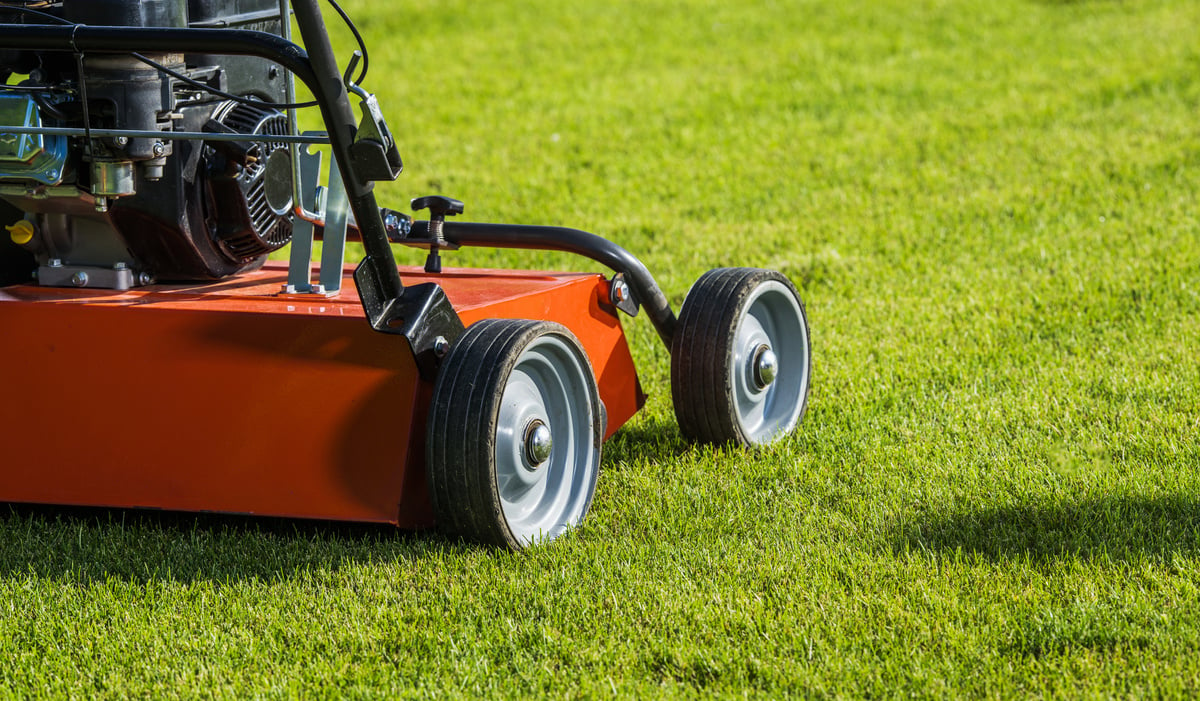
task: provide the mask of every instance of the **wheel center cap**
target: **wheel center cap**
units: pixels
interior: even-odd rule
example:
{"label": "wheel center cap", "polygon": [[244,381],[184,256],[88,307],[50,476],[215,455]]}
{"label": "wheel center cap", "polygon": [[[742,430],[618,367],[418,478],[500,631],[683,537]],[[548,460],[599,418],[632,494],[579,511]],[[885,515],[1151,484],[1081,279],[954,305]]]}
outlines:
{"label": "wheel center cap", "polygon": [[553,438],[549,427],[539,419],[533,419],[526,427],[524,433],[524,444],[525,456],[531,466],[535,469],[539,467],[549,459],[553,446]]}
{"label": "wheel center cap", "polygon": [[777,376],[778,370],[778,358],[770,347],[764,344],[756,349],[753,362],[753,373],[756,384],[759,389],[763,389],[773,383]]}

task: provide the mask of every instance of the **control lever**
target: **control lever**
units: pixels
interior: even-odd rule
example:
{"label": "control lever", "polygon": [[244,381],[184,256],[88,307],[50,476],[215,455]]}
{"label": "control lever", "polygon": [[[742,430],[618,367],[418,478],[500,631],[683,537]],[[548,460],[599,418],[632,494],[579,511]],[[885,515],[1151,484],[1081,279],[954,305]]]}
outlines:
{"label": "control lever", "polygon": [[464,203],[456,199],[439,195],[431,195],[412,199],[411,206],[414,211],[429,209],[430,213],[429,228],[429,252],[424,269],[427,273],[440,273],[442,269],[439,249],[449,247],[443,235],[443,226],[446,216],[452,216],[464,213]]}

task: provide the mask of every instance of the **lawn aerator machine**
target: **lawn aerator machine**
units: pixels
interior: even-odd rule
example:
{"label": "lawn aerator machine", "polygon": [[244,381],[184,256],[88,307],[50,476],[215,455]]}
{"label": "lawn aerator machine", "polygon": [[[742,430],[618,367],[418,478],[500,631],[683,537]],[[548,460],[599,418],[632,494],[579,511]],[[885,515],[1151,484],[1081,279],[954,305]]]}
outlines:
{"label": "lawn aerator machine", "polygon": [[[0,319],[5,400],[0,410],[5,452],[0,477],[0,501],[238,513],[440,527],[471,540],[518,548],[555,537],[584,519],[595,491],[602,445],[645,401],[618,316],[644,310],[670,353],[673,403],[684,436],[707,443],[767,444],[792,430],[805,410],[811,371],[806,312],[793,284],[776,271],[742,268],[711,270],[690,289],[678,318],[646,267],[629,252],[600,236],[568,228],[459,222],[463,202],[438,194],[410,203],[427,221],[376,204],[372,183],[396,179],[403,167],[395,139],[374,96],[362,89],[365,46],[340,71],[316,0],[0,0],[0,213],[6,232],[0,244]],[[442,268],[442,255],[465,245],[564,251],[599,261],[614,275]],[[424,249],[424,266],[398,268],[391,244]],[[296,110],[318,108],[325,131],[299,132]],[[346,240],[361,240],[366,258],[353,270],[343,267]],[[267,256],[291,243],[288,262],[267,262]],[[313,144],[326,144],[333,158],[324,169]],[[295,78],[314,98],[298,103]]]}

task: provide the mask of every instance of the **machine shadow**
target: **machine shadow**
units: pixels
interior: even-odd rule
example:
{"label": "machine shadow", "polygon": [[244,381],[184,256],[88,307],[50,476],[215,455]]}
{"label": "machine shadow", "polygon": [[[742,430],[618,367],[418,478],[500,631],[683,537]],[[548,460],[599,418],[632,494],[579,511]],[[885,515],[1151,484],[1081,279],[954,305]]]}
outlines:
{"label": "machine shadow", "polygon": [[366,563],[413,562],[477,548],[430,531],[404,531],[389,525],[362,524],[217,514],[202,514],[85,507],[62,507],[0,503],[0,577],[37,577],[86,585],[114,580],[142,584],[153,581],[192,582],[286,581],[306,572],[335,570],[344,566]]}
{"label": "machine shadow", "polygon": [[920,522],[910,522],[894,527],[891,539],[894,553],[929,552],[963,552],[979,556],[991,561],[1026,560],[1043,564],[1065,559],[1117,561],[1128,561],[1146,558],[1166,560],[1177,554],[1191,555],[1200,553],[1200,502],[1192,495],[1137,496],[1104,496],[1047,504],[1030,504],[966,510]]}
{"label": "machine shadow", "polygon": [[631,422],[623,426],[608,440],[603,444],[601,453],[602,470],[621,469],[622,465],[632,464],[659,459],[676,458],[692,449],[691,445],[684,440],[677,427],[673,422],[655,417],[635,417]]}

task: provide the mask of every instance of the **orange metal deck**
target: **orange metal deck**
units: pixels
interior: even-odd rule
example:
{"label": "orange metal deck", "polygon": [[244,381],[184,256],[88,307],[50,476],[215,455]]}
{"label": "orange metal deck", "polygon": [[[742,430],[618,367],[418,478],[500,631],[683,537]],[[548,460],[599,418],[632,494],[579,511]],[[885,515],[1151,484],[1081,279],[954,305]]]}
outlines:
{"label": "orange metal deck", "polygon": [[[424,455],[425,417],[432,385],[419,379],[405,339],[370,330],[347,268],[342,292],[334,298],[281,294],[287,268],[269,263],[261,272],[205,285],[160,285],[123,292],[15,286],[0,288],[0,372],[7,400],[0,404],[0,435],[4,437],[0,471],[0,501],[224,512],[391,523],[407,527],[430,525],[432,516],[425,485]],[[452,270],[431,277],[418,270],[400,269],[405,285],[437,280],[466,324],[485,318],[534,318],[560,322],[577,336],[591,359],[609,419],[606,438],[633,415],[643,401],[630,353],[614,309],[607,302],[607,281],[595,274]]]}

